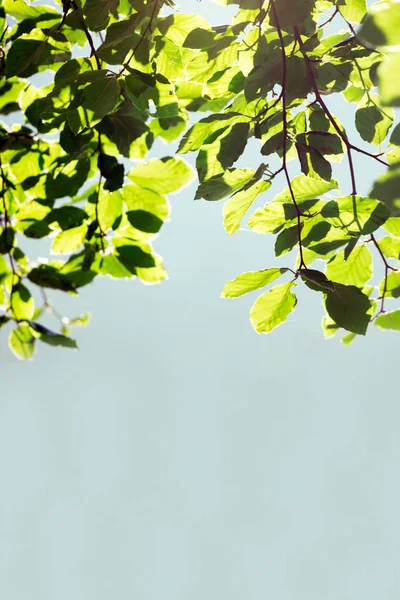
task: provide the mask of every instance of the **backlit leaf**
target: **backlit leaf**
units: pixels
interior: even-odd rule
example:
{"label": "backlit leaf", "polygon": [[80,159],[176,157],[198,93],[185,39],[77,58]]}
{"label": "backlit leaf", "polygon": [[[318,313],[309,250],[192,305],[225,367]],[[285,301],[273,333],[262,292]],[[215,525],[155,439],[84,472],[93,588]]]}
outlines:
{"label": "backlit leaf", "polygon": [[17,358],[23,360],[27,360],[31,359],[34,353],[35,349],[35,339],[29,326],[25,325],[19,325],[18,328],[12,330],[9,337],[9,344],[10,348],[14,354]]}
{"label": "backlit leaf", "polygon": [[271,185],[268,181],[260,180],[252,185],[248,185],[242,190],[237,192],[230,197],[225,204],[223,210],[224,227],[229,234],[235,233],[239,228],[241,220],[251,205],[260,193],[262,193],[268,189]]}
{"label": "backlit leaf", "polygon": [[288,270],[284,268],[272,268],[263,270],[243,273],[233,280],[227,282],[221,294],[221,298],[235,298],[265,286],[273,281]]}
{"label": "backlit leaf", "polygon": [[359,34],[362,39],[374,46],[394,47],[400,45],[400,4],[395,1],[385,0],[371,6],[363,23]]}
{"label": "backlit leaf", "polygon": [[292,281],[275,287],[260,296],[255,302],[250,312],[250,319],[253,326],[257,333],[267,333],[284,322],[289,314],[293,311],[297,301],[296,296],[290,291],[294,284]]}
{"label": "backlit leaf", "polygon": [[189,183],[193,177],[193,171],[186,162],[178,158],[169,157],[162,159],[152,159],[146,163],[136,165],[128,174],[128,177],[135,183],[141,187],[152,190],[160,194],[170,193],[175,191]]}
{"label": "backlit leaf", "polygon": [[328,278],[335,282],[347,285],[354,285],[363,288],[372,276],[372,256],[368,247],[364,244],[355,247],[346,261],[344,257],[344,251],[337,254],[334,259],[329,262],[326,269],[326,274]]}
{"label": "backlit leaf", "polygon": [[377,316],[373,323],[382,329],[400,330],[400,310],[396,310],[396,311],[385,313]]}

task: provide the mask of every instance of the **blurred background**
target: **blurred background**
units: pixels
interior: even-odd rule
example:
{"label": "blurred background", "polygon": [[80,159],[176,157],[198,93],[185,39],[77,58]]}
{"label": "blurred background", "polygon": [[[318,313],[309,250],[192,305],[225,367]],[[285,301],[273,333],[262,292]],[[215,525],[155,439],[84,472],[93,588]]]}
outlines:
{"label": "blurred background", "polygon": [[[105,279],[83,289],[79,298],[51,295],[60,311],[73,316],[89,309],[93,320],[87,329],[75,330],[80,352],[41,346],[33,362],[21,363],[9,351],[5,334],[0,337],[1,400],[0,405],[0,594],[8,600],[105,600],[131,598],[138,600],[201,600],[205,598],[301,600],[397,600],[400,581],[398,566],[400,523],[397,513],[400,497],[399,473],[400,451],[397,371],[399,335],[373,329],[346,349],[338,340],[324,341],[320,323],[323,312],[320,294],[298,288],[299,304],[286,323],[266,337],[254,333],[247,314],[258,292],[235,301],[218,298],[225,282],[243,271],[276,266],[272,238],[241,230],[230,238],[222,228],[222,203],[193,202],[196,183],[170,197],[172,216],[154,246],[164,258],[170,279],[157,287]],[[180,1],[182,11],[202,13],[218,25],[228,21],[230,12],[206,1]],[[376,163],[357,158],[361,192],[366,194],[378,172]],[[352,133],[353,111],[335,99],[331,107]],[[242,163],[253,167],[261,161],[252,145]],[[345,165],[336,171],[344,190],[349,184]],[[173,150],[159,145],[153,155],[171,154]]]}

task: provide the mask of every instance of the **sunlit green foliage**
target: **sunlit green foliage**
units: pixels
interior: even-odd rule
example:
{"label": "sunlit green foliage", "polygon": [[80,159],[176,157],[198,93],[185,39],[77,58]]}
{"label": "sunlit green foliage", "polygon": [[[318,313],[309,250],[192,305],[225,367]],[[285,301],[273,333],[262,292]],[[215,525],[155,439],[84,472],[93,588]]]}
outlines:
{"label": "sunlit green foliage", "polygon": [[[9,345],[18,358],[32,358],[37,340],[54,346],[77,347],[69,328],[87,324],[87,316],[63,320],[49,301],[46,290],[59,290],[73,295],[100,275],[158,283],[167,275],[151,244],[170,215],[167,195],[187,185],[196,175],[181,155],[194,152],[198,179],[196,199],[224,201],[223,222],[228,235],[238,231],[256,199],[265,193],[266,203],[247,217],[247,226],[256,233],[276,236],[275,251],[282,263],[244,274],[226,284],[221,295],[229,299],[272,284],[253,304],[249,317],[257,332],[267,333],[283,322],[296,306],[295,288],[303,284],[321,295],[327,313],[322,326],[328,338],[341,329],[349,331],[342,340],[348,345],[356,334],[364,335],[372,322],[382,329],[400,330],[400,282],[397,268],[400,255],[400,125],[396,126],[394,107],[400,106],[400,2],[378,1],[367,10],[366,0],[218,0],[221,5],[236,4],[237,11],[231,23],[213,28],[202,16],[184,14],[168,0],[59,0],[52,6],[27,0],[2,0],[0,11],[0,183],[0,326],[11,326]],[[357,173],[353,160],[356,153],[385,167],[367,196],[360,188],[361,174]],[[354,123],[361,140],[353,140],[330,109],[335,94],[354,106]],[[25,253],[27,239],[49,241],[49,259],[29,259]],[[157,160],[148,156],[157,137],[167,143],[180,140],[178,149]],[[260,162],[244,165],[247,143],[253,138],[260,146]],[[350,184],[348,190],[337,178],[336,163],[347,160]],[[55,331],[38,321],[51,311],[60,321]]]}

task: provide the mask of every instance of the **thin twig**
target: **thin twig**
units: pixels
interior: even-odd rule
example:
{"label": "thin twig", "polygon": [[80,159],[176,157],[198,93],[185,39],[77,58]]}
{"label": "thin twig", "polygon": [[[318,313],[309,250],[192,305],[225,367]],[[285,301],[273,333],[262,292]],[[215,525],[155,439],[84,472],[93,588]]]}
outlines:
{"label": "thin twig", "polygon": [[[9,219],[8,212],[5,195],[6,191],[6,183],[5,176],[0,156],[0,174],[2,182],[2,186],[1,193],[3,207],[4,217],[4,230],[6,234],[9,229],[10,220]],[[10,296],[10,300],[12,295],[14,286],[14,279],[19,277],[16,271],[13,257],[10,251],[8,251],[7,254],[10,264],[13,275]]]}
{"label": "thin twig", "polygon": [[153,10],[151,14],[150,19],[138,41],[132,50],[127,61],[124,64],[122,68],[118,74],[118,77],[122,75],[122,74],[126,68],[126,65],[128,65],[134,56],[136,52],[144,40],[147,33],[152,31],[152,26],[156,11],[160,0],[155,0]]}
{"label": "thin twig", "polygon": [[318,26],[318,30],[319,29],[326,27],[328,25],[329,25],[339,12],[339,10],[337,6],[334,11],[330,17],[325,22]]}
{"label": "thin twig", "polygon": [[[81,19],[81,23],[85,33],[88,42],[91,49],[91,54],[95,59],[98,71],[99,70],[101,70],[101,61],[97,54],[94,44],[93,39],[90,33],[85,21],[83,17]],[[75,10],[79,10],[79,8],[75,0],[71,0],[72,5]]]}
{"label": "thin twig", "polygon": [[263,116],[272,109],[281,101],[282,97],[282,89],[279,95],[274,101],[271,105],[268,105],[263,109],[254,117],[253,116],[253,120],[256,120]]}
{"label": "thin twig", "polygon": [[99,211],[98,211],[100,195],[102,180],[102,175],[100,174],[98,186],[97,191],[95,206],[95,212],[96,220],[97,222],[100,235],[100,239],[101,249],[103,253],[105,252],[104,237],[106,237],[106,234],[102,228],[99,219]]}

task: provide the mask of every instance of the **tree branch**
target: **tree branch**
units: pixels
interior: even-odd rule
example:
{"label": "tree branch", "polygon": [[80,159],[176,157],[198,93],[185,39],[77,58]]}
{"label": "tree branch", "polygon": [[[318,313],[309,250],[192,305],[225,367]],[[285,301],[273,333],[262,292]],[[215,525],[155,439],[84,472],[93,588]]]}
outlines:
{"label": "tree branch", "polygon": [[[85,21],[83,17],[81,19],[81,23],[85,33],[88,42],[91,49],[91,56],[93,56],[94,57],[96,62],[97,68],[99,71],[101,68],[101,61],[97,54],[94,44],[93,39],[90,33]],[[75,0],[71,0],[71,4],[75,10],[79,10],[79,8]]]}
{"label": "tree branch", "polygon": [[275,5],[275,1],[271,0],[271,8],[274,18],[278,35],[280,41],[282,62],[282,79],[281,84],[282,90],[283,132],[283,148],[282,165],[291,198],[295,208],[297,216],[297,230],[300,258],[300,264],[299,268],[307,268],[304,261],[301,234],[301,230],[302,226],[301,219],[302,214],[296,200],[287,166],[287,141],[288,137],[287,116],[286,88],[287,70],[287,60],[282,32],[279,24],[278,17]]}
{"label": "tree branch", "polygon": [[[354,150],[367,155],[387,165],[389,164],[379,159],[378,157],[363,150],[351,144],[345,132],[341,130],[334,117],[330,112],[319,91],[314,72],[309,57],[306,52],[297,27],[294,27],[295,37],[299,43],[300,49],[306,64],[307,71],[310,77],[315,95],[318,102],[345,145],[347,152],[352,187],[351,196],[357,195],[357,190],[354,166],[351,150]],[[395,270],[387,261],[374,235],[371,233],[371,239],[379,253],[383,261],[385,268],[385,280],[383,294],[381,300],[381,307],[380,312],[384,312],[384,301],[387,288],[387,279],[389,270]]]}

